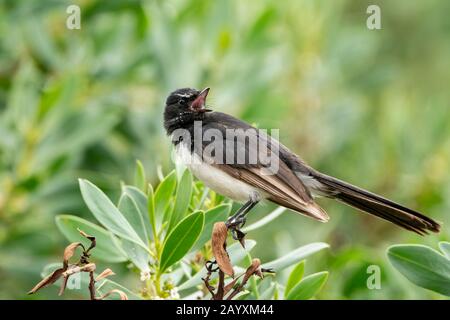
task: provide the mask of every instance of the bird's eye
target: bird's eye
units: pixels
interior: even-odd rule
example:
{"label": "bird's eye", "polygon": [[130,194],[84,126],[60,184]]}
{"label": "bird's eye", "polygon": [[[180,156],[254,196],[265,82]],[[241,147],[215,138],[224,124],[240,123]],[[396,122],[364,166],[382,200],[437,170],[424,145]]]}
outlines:
{"label": "bird's eye", "polygon": [[186,100],[182,98],[179,99],[179,104],[185,104],[186,102]]}

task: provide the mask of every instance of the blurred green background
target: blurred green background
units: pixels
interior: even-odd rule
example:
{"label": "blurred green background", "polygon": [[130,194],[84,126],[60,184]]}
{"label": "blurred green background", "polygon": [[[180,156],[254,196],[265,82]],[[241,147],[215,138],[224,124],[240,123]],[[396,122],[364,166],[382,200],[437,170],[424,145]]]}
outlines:
{"label": "blurred green background", "polygon": [[[212,87],[208,103],[215,109],[229,113],[265,128],[280,128],[281,141],[319,170],[357,184],[424,212],[445,224],[441,234],[423,238],[334,202],[319,200],[332,218],[328,224],[321,224],[288,212],[264,228],[248,235],[259,242],[252,254],[264,260],[272,259],[293,248],[314,241],[327,241],[332,248],[308,260],[307,270],[329,270],[330,277],[319,299],[442,299],[439,295],[412,285],[390,266],[385,254],[386,247],[396,243],[424,243],[436,248],[438,240],[449,240],[450,180],[450,32],[450,2],[445,0],[415,1],[402,0],[390,1],[226,1],[173,0],[159,1],[28,1],[2,0],[0,4],[0,299],[28,298],[25,293],[38,281],[43,266],[58,260],[66,242],[55,226],[54,215],[65,213],[76,214],[92,220],[78,190],[77,177],[84,177],[92,181],[114,198],[119,190],[119,180],[132,182],[135,159],[140,159],[156,184],[158,167],[166,172],[173,167],[170,157],[170,144],[163,131],[162,114],[165,97],[177,87]],[[66,7],[75,3],[81,7],[81,30],[66,29]],[[381,291],[366,288],[367,267],[372,264],[380,265],[382,274]],[[381,6],[382,30],[367,30],[368,4]],[[250,216],[249,223],[264,216],[273,206],[258,206]],[[34,299],[55,298],[54,290],[42,290]]]}

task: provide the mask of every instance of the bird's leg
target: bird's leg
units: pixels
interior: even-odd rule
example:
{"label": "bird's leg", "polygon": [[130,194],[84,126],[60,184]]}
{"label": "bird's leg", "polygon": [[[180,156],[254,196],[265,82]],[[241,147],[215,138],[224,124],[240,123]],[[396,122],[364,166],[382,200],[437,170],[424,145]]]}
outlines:
{"label": "bird's leg", "polygon": [[245,235],[240,229],[245,225],[247,213],[259,202],[258,200],[250,199],[233,215],[229,217],[226,223],[227,228],[231,231],[233,239],[238,240],[243,246],[243,242]]}

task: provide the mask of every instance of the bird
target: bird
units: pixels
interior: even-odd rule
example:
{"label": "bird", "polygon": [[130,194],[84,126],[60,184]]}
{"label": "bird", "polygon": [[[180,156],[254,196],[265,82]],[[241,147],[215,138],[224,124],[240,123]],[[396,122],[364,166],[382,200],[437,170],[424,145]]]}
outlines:
{"label": "bird", "polygon": [[[321,197],[330,198],[392,223],[407,230],[423,235],[433,232],[438,233],[441,227],[440,223],[421,213],[374,193],[318,171],[312,167],[276,139],[245,122],[230,115],[207,108],[206,101],[210,88],[199,90],[191,88],[181,88],[170,93],[166,100],[164,111],[164,127],[174,147],[175,161],[183,163],[200,180],[213,191],[243,204],[226,222],[227,227],[232,231],[233,238],[242,242],[245,235],[240,229],[245,225],[247,213],[261,201],[269,201],[321,222],[327,222],[329,218],[327,212],[316,203],[315,199]],[[262,154],[277,164],[272,166],[269,161],[258,159]],[[258,144],[265,144],[265,150],[261,151]]]}

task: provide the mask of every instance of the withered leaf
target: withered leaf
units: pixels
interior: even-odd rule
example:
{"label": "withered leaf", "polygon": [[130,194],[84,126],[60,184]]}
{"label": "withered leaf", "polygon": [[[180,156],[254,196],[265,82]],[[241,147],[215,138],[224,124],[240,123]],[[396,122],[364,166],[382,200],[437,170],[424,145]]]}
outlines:
{"label": "withered leaf", "polygon": [[58,294],[60,297],[63,294],[66,288],[69,277],[69,274],[68,276],[64,276],[61,284],[60,290]]}
{"label": "withered leaf", "polygon": [[260,268],[261,264],[260,260],[256,258],[255,257],[252,261],[252,263],[247,269],[244,276],[243,283],[246,283],[248,280],[252,275],[256,275],[262,278],[263,276]]}
{"label": "withered leaf", "polygon": [[96,277],[95,281],[98,281],[105,278],[116,274],[109,268],[108,268],[103,271]]}
{"label": "withered leaf", "polygon": [[91,236],[86,233],[82,230],[78,228],[77,227],[77,231],[84,237],[90,240],[94,240],[96,238],[93,236]]}
{"label": "withered leaf", "polygon": [[82,265],[81,271],[86,272],[94,272],[96,269],[96,264],[94,263],[89,263],[87,264],[83,266]]}
{"label": "withered leaf", "polygon": [[62,275],[65,277],[72,275],[76,273],[83,272],[91,272],[95,271],[96,267],[97,266],[93,263],[90,263],[83,266],[74,265],[70,265],[67,269]]}
{"label": "withered leaf", "polygon": [[77,228],[78,232],[84,237],[90,240],[91,241],[91,245],[89,247],[86,251],[86,253],[87,253],[93,248],[96,246],[96,238],[93,236],[89,235],[83,231],[81,229]]}
{"label": "withered leaf", "polygon": [[228,283],[224,288],[224,295],[226,295],[236,284],[238,280],[239,279],[245,274],[242,274],[240,275]]}
{"label": "withered leaf", "polygon": [[114,289],[110,291],[98,298],[98,300],[102,300],[114,293],[117,293],[120,297],[121,300],[128,300],[128,296],[122,291],[118,289]]}
{"label": "withered leaf", "polygon": [[63,258],[63,265],[67,270],[69,260],[74,254],[76,249],[80,246],[82,247],[82,244],[79,242],[75,242],[77,243],[72,243],[65,248]]}
{"label": "withered leaf", "polygon": [[226,250],[226,241],[228,233],[228,229],[224,222],[218,222],[214,224],[212,234],[212,251],[218,265],[220,269],[226,274],[234,278],[234,271],[228,254]]}
{"label": "withered leaf", "polygon": [[[238,293],[242,291],[244,287],[250,278],[250,277],[254,275],[259,275],[257,276],[262,277],[262,273],[260,267],[261,263],[259,259],[256,258],[252,260],[252,264],[248,267],[244,275],[244,277],[242,281],[227,298],[227,300],[232,300]],[[231,289],[230,287],[229,290]]]}
{"label": "withered leaf", "polygon": [[32,294],[36,292],[42,288],[54,283],[55,282],[60,278],[65,270],[65,268],[64,267],[56,270],[51,274],[46,277],[42,280],[32,289],[28,292],[28,294]]}

